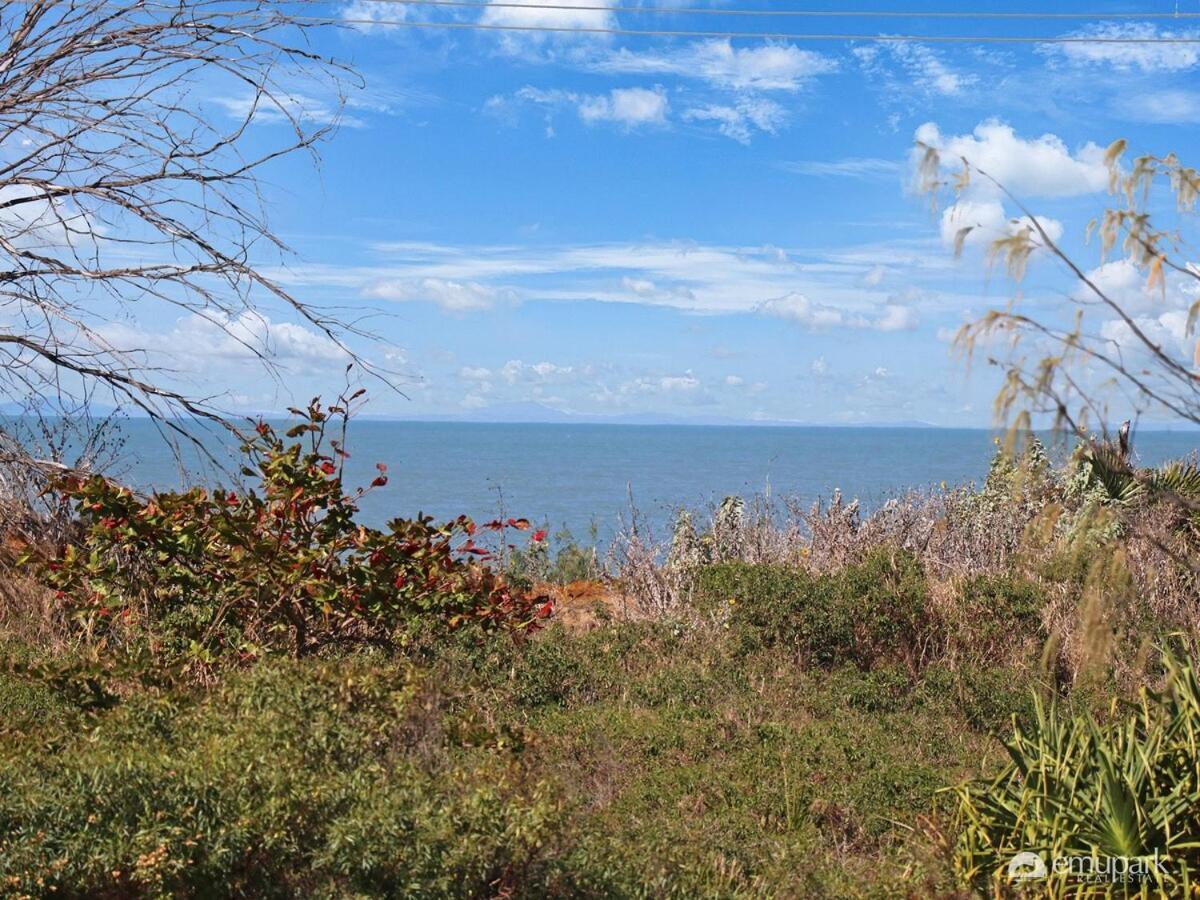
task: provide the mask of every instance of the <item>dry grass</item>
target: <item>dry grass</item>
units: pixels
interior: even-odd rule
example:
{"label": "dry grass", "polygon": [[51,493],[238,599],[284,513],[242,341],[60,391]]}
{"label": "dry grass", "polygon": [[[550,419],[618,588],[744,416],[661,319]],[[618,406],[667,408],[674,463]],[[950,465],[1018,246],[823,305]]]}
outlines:
{"label": "dry grass", "polygon": [[729,561],[795,567],[816,575],[833,574],[860,563],[880,547],[905,550],[920,560],[929,583],[930,615],[946,622],[964,616],[962,585],[974,576],[1011,576],[1036,585],[1044,599],[1042,664],[1048,677],[1076,684],[1102,675],[1126,686],[1143,682],[1154,645],[1173,640],[1194,654],[1200,649],[1200,590],[1196,576],[1180,559],[1196,558],[1195,534],[1180,528],[1179,512],[1162,503],[1122,506],[1105,504],[1071,487],[1069,471],[1030,473],[995,464],[986,485],[907,492],[865,515],[856,499],[848,502],[839,492],[810,505],[760,496],[747,503],[728,501],[708,511],[708,522],[692,530],[690,518],[683,518],[672,540],[656,540],[644,527],[619,533],[607,557],[611,578],[643,616],[696,621],[689,604],[690,574],[696,565]]}

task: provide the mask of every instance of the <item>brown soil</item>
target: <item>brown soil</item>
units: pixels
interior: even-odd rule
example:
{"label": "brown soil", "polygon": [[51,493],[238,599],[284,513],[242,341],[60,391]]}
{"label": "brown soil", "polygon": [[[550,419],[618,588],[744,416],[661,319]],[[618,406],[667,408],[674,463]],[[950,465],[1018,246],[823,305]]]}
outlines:
{"label": "brown soil", "polygon": [[548,596],[554,601],[554,611],[551,621],[559,622],[570,632],[583,632],[594,630],[610,620],[626,620],[636,617],[634,603],[614,585],[599,581],[580,580],[563,585],[544,583],[535,584],[535,590]]}

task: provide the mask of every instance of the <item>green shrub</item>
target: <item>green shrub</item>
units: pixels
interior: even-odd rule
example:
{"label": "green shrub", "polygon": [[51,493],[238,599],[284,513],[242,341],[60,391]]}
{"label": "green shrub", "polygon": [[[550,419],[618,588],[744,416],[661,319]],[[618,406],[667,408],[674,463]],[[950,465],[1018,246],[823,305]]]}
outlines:
{"label": "green shrub", "polygon": [[[1015,854],[1026,851],[1039,854],[1049,873],[1036,887],[1049,896],[1107,895],[1128,889],[1172,896],[1191,895],[1191,881],[1200,871],[1200,684],[1191,665],[1170,660],[1168,684],[1163,694],[1147,694],[1136,708],[1104,725],[1090,714],[1069,716],[1035,698],[1035,716],[1028,726],[1018,725],[1007,746],[1012,762],[997,777],[968,783],[956,789],[954,864],[963,881],[988,894],[1012,888],[1015,876],[1008,869]],[[1140,864],[1148,875],[1144,883],[1127,885],[1101,878],[1090,884],[1066,870],[1056,870],[1051,861],[1070,857],[1096,861],[1101,866]]]}
{"label": "green shrub", "polygon": [[521,706],[565,705],[572,691],[584,677],[582,666],[559,628],[554,628],[551,633],[530,644],[520,656],[514,669],[513,697]]}
{"label": "green shrub", "polygon": [[831,665],[854,655],[854,622],[846,605],[841,602],[835,585],[828,579],[816,578],[794,568],[733,562],[706,566],[697,570],[693,593],[700,608],[727,614],[733,643],[737,651],[744,654],[758,649],[780,645],[796,648],[820,664]]}
{"label": "green shrub", "polygon": [[[365,492],[345,493],[342,482],[343,446],[325,435],[330,424],[348,416],[346,404],[325,409],[315,399],[286,437],[305,441],[289,443],[263,421],[243,448],[246,476],[258,479],[262,492],[195,489],[143,499],[101,477],[62,479],[58,489],[75,504],[82,526],[82,538],[45,567],[45,576],[69,606],[85,640],[118,646],[142,642],[159,662],[245,660],[279,652],[300,656],[339,646],[370,645],[387,647],[410,638],[414,625],[433,620],[444,633],[465,624],[526,629],[551,610],[548,602],[513,590],[483,563],[490,554],[475,542],[476,526],[464,516],[440,526],[427,517],[392,520],[386,530],[369,529],[356,521],[357,501]],[[523,519],[481,526],[492,531],[529,528]],[[383,464],[371,487],[387,483]]]}
{"label": "green shrub", "polygon": [[483,726],[467,711],[456,713],[418,673],[398,666],[350,660],[339,662],[275,662],[235,677],[206,696],[136,697],[99,719],[90,732],[59,736],[56,755],[44,755],[35,742],[0,742],[0,894],[95,896],[294,896],[464,897],[503,893],[519,881],[545,881],[538,873],[556,854],[558,805],[545,786],[524,773],[516,746],[504,730]]}
{"label": "green shrub", "polygon": [[957,649],[974,659],[990,661],[1001,661],[1039,632],[1042,626],[1041,615],[1046,603],[1044,592],[1038,585],[1019,577],[980,575],[966,579],[959,590],[953,639]]}
{"label": "green shrub", "polygon": [[944,626],[936,618],[929,602],[928,585],[923,567],[912,553],[881,547],[871,553],[862,564],[848,567],[840,574],[843,601],[854,624],[857,663],[866,668],[879,658],[901,659],[915,672],[927,659],[936,656],[944,642]]}
{"label": "green shrub", "polygon": [[901,661],[914,671],[939,650],[944,640],[944,627],[932,615],[925,576],[919,562],[909,553],[882,548],[869,556],[861,565],[849,566],[836,575],[816,576],[790,567],[727,563],[698,568],[693,580],[693,596],[700,609],[726,612],[735,647],[743,653],[778,645],[794,647],[801,655],[824,667],[849,662],[866,669],[884,660]]}

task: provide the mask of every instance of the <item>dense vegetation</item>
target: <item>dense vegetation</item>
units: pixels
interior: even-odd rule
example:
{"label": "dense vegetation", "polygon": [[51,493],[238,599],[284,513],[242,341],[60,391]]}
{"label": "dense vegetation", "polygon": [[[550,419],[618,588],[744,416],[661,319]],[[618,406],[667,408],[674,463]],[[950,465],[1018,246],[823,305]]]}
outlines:
{"label": "dense vegetation", "polygon": [[381,532],[356,524],[355,496],[341,485],[342,444],[326,432],[344,410],[312,405],[287,437],[263,424],[246,443],[248,486],[141,498],[100,478],[56,478],[52,491],[72,509],[69,537],[58,546],[9,538],[5,615],[0,618],[0,892],[14,896],[939,896],[1126,891],[1128,885],[1055,876],[1032,884],[1008,878],[1013,853],[1167,858],[1166,867],[1130,891],[1188,893],[1200,865],[1200,693],[1191,664],[1200,630],[1195,576],[1186,565],[1196,525],[1158,494],[1187,495],[1196,470],[1184,464],[1149,473],[1096,446],[1055,469],[1035,440],[1018,456],[999,451],[986,484],[900,498],[865,518],[839,498],[804,512],[725,501],[702,530],[685,514],[664,546],[640,531],[620,536],[605,561],[515,519],[481,525],[398,520]]}

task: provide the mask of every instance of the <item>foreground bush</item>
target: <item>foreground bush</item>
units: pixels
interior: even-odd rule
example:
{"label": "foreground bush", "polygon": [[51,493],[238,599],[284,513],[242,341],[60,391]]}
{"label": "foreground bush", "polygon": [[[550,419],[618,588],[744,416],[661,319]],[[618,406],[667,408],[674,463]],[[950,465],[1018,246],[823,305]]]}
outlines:
{"label": "foreground bush", "polygon": [[790,647],[802,658],[823,666],[851,663],[865,669],[887,660],[901,662],[915,671],[943,638],[942,624],[931,613],[926,578],[913,554],[884,547],[869,555],[862,564],[848,566],[836,575],[817,576],[793,567],[727,563],[702,567],[694,575],[695,601],[703,608],[722,612],[743,651],[778,645]]}
{"label": "foreground bush", "polygon": [[[556,805],[539,784],[523,779],[511,736],[476,722],[469,713],[448,713],[434,688],[401,666],[362,661],[267,663],[204,695],[134,699],[99,720],[90,735],[72,734],[60,723],[45,721],[22,741],[0,742],[0,896],[86,895],[95,896],[491,896],[532,877],[554,845]],[[44,739],[59,751],[50,757],[41,750]]]}
{"label": "foreground bush", "polygon": [[[63,479],[58,488],[76,506],[82,537],[46,566],[46,575],[89,643],[142,644],[157,660],[192,660],[206,665],[220,658],[251,659],[282,651],[300,657],[336,645],[370,644],[387,647],[405,640],[415,626],[449,629],[465,624],[526,629],[550,611],[546,603],[515,590],[483,563],[490,554],[475,543],[476,527],[466,516],[441,525],[426,517],[393,520],[383,531],[356,522],[358,491],[351,496],[342,487],[342,463],[347,454],[337,439],[325,439],[330,423],[346,424],[347,406],[324,408],[315,399],[284,439],[263,421],[242,449],[246,464],[242,474],[258,481],[260,491],[193,490],[141,498],[101,477]],[[486,529],[528,528],[524,520],[488,523]],[[371,486],[386,485],[385,466]]]}
{"label": "foreground bush", "polygon": [[[1014,855],[1025,852],[1036,854],[1047,868],[1046,876],[1032,884],[1038,892],[1054,896],[1123,893],[1127,890],[1145,895],[1192,896],[1192,882],[1200,871],[1200,683],[1192,666],[1168,660],[1169,680],[1162,694],[1148,694],[1133,714],[1102,725],[1092,715],[1066,716],[1056,707],[1037,704],[1035,720],[1027,727],[1018,726],[1007,748],[1013,762],[993,779],[968,783],[957,790],[955,865],[964,881],[988,893],[1020,883],[1021,865],[1009,871]],[[1103,874],[1090,884],[1078,876],[1091,867],[1100,872],[1133,871],[1145,874],[1127,884]],[[1074,858],[1076,871],[1056,871],[1052,861]]]}

